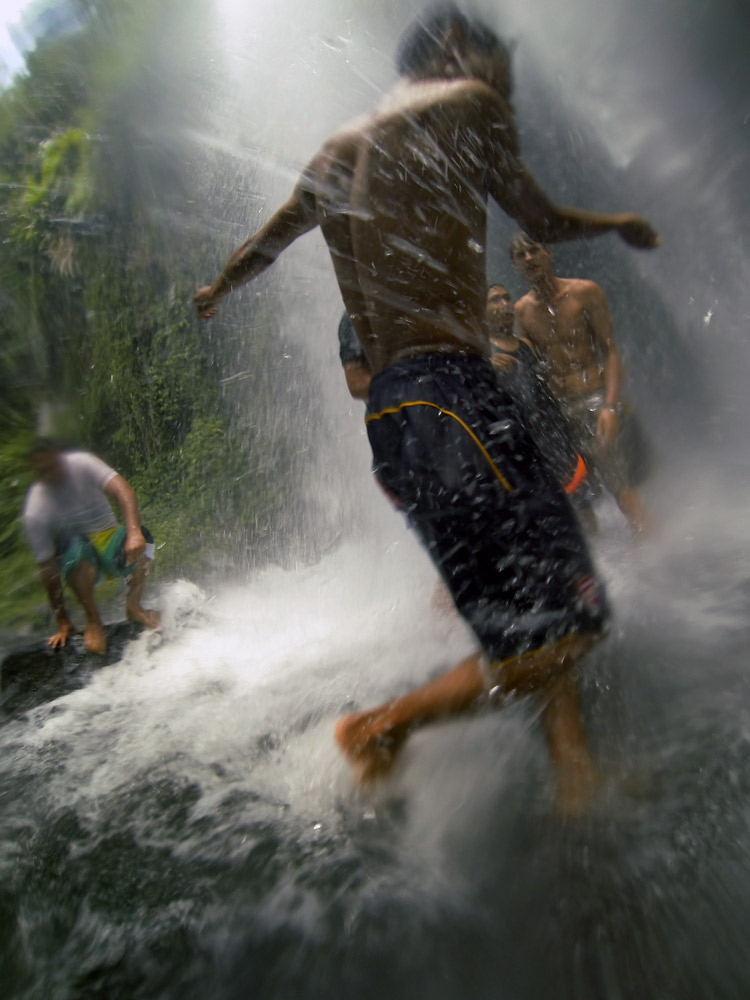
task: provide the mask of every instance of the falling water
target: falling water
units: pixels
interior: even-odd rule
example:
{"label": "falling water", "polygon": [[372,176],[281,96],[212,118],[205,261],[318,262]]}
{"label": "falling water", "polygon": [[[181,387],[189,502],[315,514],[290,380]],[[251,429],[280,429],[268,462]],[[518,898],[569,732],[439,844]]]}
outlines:
{"label": "falling water", "polygon": [[[161,582],[164,629],[130,643],[120,664],[99,669],[85,687],[22,713],[7,712],[0,726],[0,965],[3,995],[16,998],[396,997],[463,998],[740,998],[750,987],[746,930],[750,916],[750,701],[747,676],[750,590],[746,373],[748,318],[747,74],[741,9],[689,0],[560,4],[514,0],[487,16],[516,41],[517,109],[526,159],[555,198],[596,208],[637,210],[653,219],[665,242],[654,254],[636,254],[608,238],[559,250],[559,269],[598,279],[608,293],[630,377],[629,389],[648,425],[661,461],[646,493],[660,528],[653,543],[634,548],[617,511],[605,505],[596,554],[616,612],[611,636],[584,670],[585,711],[607,787],[590,816],[574,824],[557,819],[533,704],[525,702],[418,734],[389,786],[367,796],[357,792],[331,738],[338,715],[400,693],[460,659],[473,645],[465,626],[433,603],[435,574],[415,540],[371,483],[360,405],[347,397],[334,335],[341,304],[321,236],[304,237],[255,285],[238,294],[207,335],[230,341],[224,377],[241,410],[243,373],[251,368],[254,310],[271,311],[280,332],[279,372],[288,374],[292,402],[302,384],[315,387],[314,420],[282,402],[269,416],[316,442],[305,478],[316,558],[300,558],[298,548],[240,583]],[[418,7],[405,2],[305,4],[216,0],[211,20],[183,25],[156,66],[168,95],[186,66],[201,78],[202,103],[160,134],[192,151],[206,196],[199,224],[225,235],[227,253],[286,196],[300,168],[334,126],[369,107],[389,85],[395,39]],[[510,225],[498,216],[488,256],[489,270],[519,292],[504,255]],[[209,168],[232,162],[232,176]]]}

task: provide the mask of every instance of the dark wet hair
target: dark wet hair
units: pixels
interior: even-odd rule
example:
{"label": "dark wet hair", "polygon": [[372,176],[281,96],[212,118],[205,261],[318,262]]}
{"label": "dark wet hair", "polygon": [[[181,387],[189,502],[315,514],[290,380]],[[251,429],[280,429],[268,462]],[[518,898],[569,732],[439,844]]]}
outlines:
{"label": "dark wet hair", "polygon": [[457,29],[463,37],[468,47],[481,54],[503,53],[510,67],[511,52],[491,28],[476,18],[467,16],[453,3],[430,6],[408,27],[402,36],[396,54],[396,67],[399,75],[417,78],[421,77],[431,60],[441,51],[446,32],[452,28]]}

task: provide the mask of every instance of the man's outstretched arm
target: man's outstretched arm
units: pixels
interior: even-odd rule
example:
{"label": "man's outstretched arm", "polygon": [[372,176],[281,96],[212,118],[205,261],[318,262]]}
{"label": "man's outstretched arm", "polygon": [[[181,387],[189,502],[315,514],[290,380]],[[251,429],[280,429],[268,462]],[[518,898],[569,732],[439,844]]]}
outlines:
{"label": "man's outstretched arm", "polygon": [[660,245],[660,237],[646,219],[631,213],[602,213],[553,204],[531,173],[519,160],[515,160],[511,169],[504,170],[494,177],[490,192],[500,207],[517,222],[531,238],[541,243],[552,243],[597,236],[614,230],[627,244],[640,249],[651,249]]}
{"label": "man's outstretched arm", "polygon": [[515,125],[506,107],[496,107],[500,128],[493,128],[491,133],[502,138],[491,140],[492,146],[488,155],[491,166],[489,177],[489,193],[503,211],[516,221],[531,238],[541,243],[551,243],[597,236],[614,230],[625,242],[636,248],[651,249],[660,245],[660,238],[647,220],[632,213],[610,214],[557,205],[552,202],[521,159]]}
{"label": "man's outstretched arm", "polygon": [[252,280],[269,267],[292,242],[318,224],[315,209],[315,203],[311,188],[310,176],[307,172],[299,181],[291,197],[284,203],[264,226],[237,248],[213,283],[198,290],[193,299],[200,319],[208,319],[216,314],[218,302],[235,288]]}

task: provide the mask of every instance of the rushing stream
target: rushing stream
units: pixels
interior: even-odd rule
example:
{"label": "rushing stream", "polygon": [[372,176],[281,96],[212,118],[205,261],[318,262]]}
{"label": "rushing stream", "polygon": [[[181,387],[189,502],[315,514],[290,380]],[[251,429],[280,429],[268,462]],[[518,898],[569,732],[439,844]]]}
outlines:
{"label": "rushing stream", "polygon": [[[181,580],[157,584],[165,628],[132,641],[119,664],[101,668],[81,690],[0,719],[0,996],[22,1000],[392,997],[396,1000],[626,1000],[740,1000],[750,990],[750,524],[747,517],[750,460],[747,449],[748,193],[747,23],[739,4],[719,6],[700,2],[575,4],[567,17],[554,4],[512,2],[498,26],[517,37],[517,108],[529,161],[557,200],[647,213],[664,237],[663,247],[649,255],[618,247],[610,238],[560,251],[560,268],[596,278],[609,295],[635,398],[661,458],[645,493],[658,527],[654,540],[634,546],[617,509],[605,501],[595,553],[615,608],[612,633],[584,668],[585,712],[605,786],[590,815],[574,823],[559,820],[534,705],[528,701],[418,733],[387,787],[359,794],[331,736],[338,715],[402,692],[467,654],[473,641],[461,622],[434,603],[435,573],[410,533],[370,480],[360,404],[348,399],[336,358],[335,329],[341,306],[320,236],[308,237],[258,283],[292,342],[305,340],[330,425],[308,477],[311,506],[323,511],[316,559],[289,559],[220,586]],[[230,4],[217,1],[211,44],[224,47],[211,107],[194,142],[235,150],[237,171],[265,179],[262,197],[242,206],[242,187],[214,186],[229,251],[287,192],[296,172],[333,125],[369,106],[393,78],[389,58],[413,6],[279,3]],[[488,255],[491,271],[521,293],[504,251],[508,223],[499,219]],[[248,294],[213,328],[212,337],[241,323]],[[291,408],[268,419],[295,420]]]}

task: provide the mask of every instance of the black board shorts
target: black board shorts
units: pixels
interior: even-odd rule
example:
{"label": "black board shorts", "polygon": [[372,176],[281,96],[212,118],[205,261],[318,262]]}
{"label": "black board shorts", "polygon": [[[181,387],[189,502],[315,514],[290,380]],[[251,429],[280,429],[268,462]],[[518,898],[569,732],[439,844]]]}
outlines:
{"label": "black board shorts", "polygon": [[604,590],[598,580],[584,540],[566,496],[535,445],[513,400],[499,388],[493,367],[486,358],[453,353],[418,356],[399,361],[376,375],[371,382],[366,421],[377,479],[409,518],[444,580],[460,613],[469,623],[490,661],[500,661],[535,650],[562,637],[601,632],[608,615]]}

